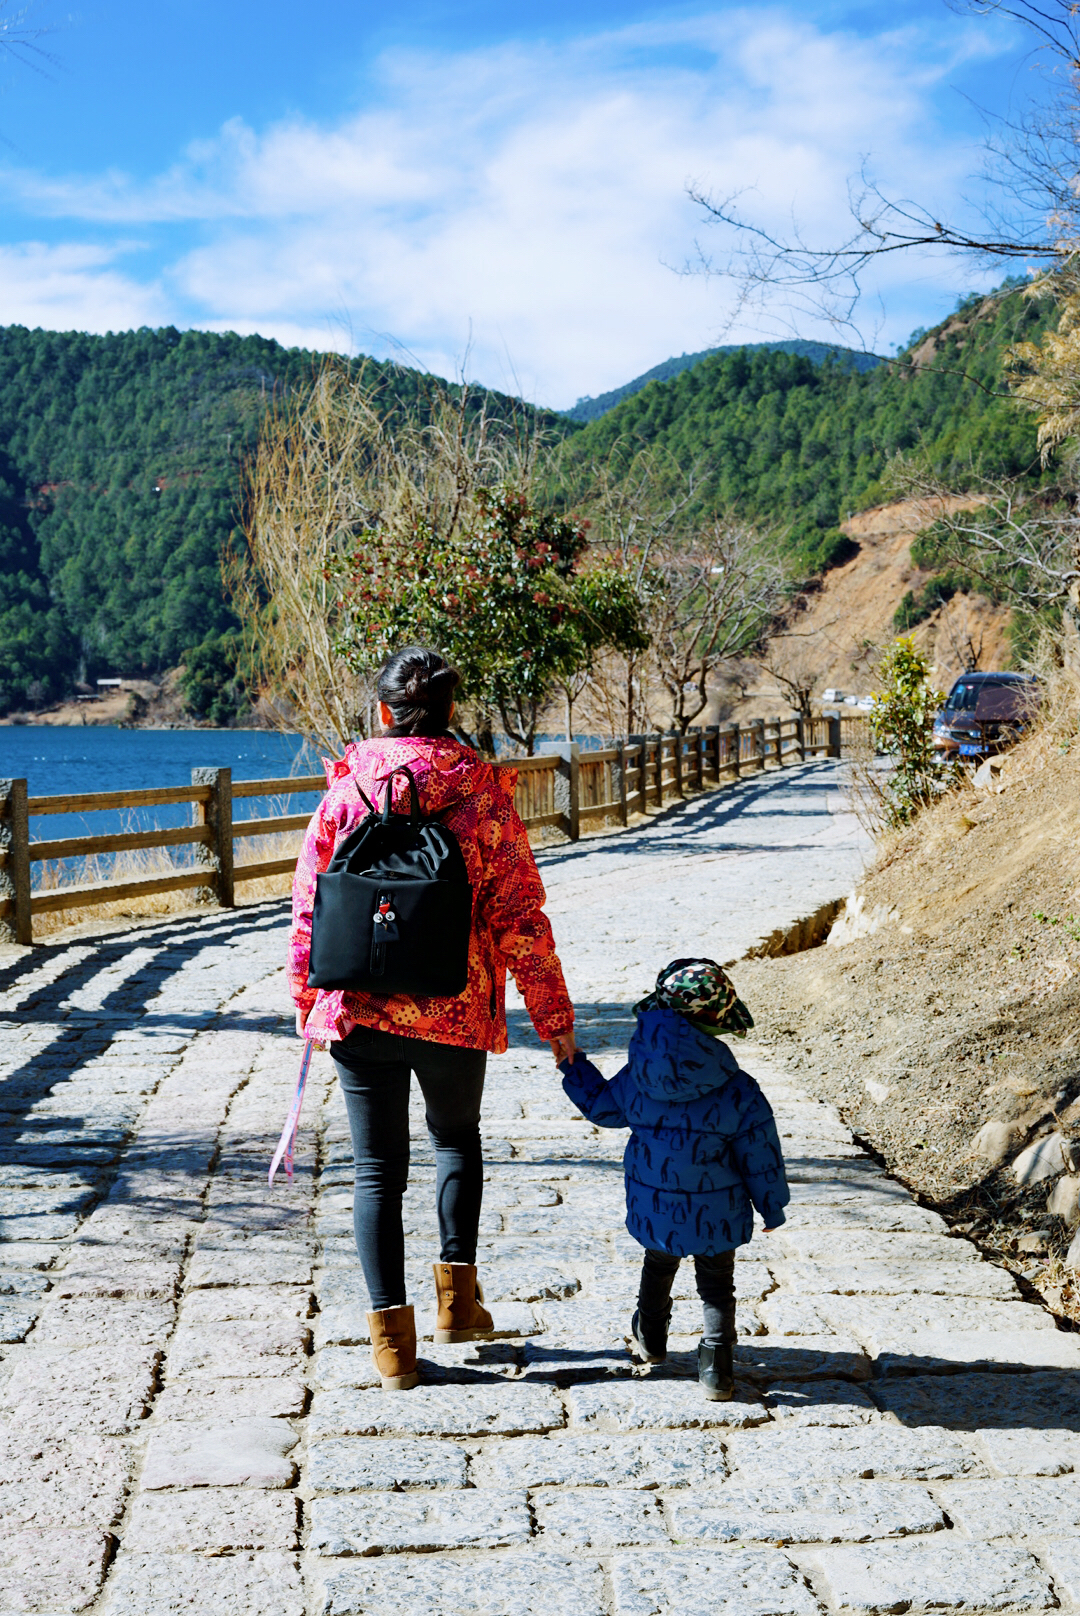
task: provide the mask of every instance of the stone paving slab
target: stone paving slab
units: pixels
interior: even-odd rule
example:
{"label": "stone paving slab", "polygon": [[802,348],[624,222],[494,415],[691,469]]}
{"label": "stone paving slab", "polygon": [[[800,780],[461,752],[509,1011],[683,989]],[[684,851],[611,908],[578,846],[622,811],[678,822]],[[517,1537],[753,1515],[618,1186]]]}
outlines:
{"label": "stone paving slab", "polygon": [[728,1472],[722,1444],[717,1435],[685,1429],[654,1431],[641,1435],[613,1435],[590,1432],[557,1434],[544,1438],[518,1438],[485,1446],[469,1462],[469,1480],[474,1487],[614,1487],[666,1488],[704,1485],[723,1478]]}
{"label": "stone paving slab", "polygon": [[196,1612],[228,1612],[228,1616],[305,1616],[306,1599],[294,1556],[274,1551],[208,1557],[198,1554],[134,1554],[121,1556],[110,1582],[103,1607],[109,1616],[190,1616]]}
{"label": "stone paving slab", "polygon": [[951,1263],[908,1261],[889,1261],[864,1259],[850,1265],[839,1265],[834,1262],[784,1261],[769,1264],[781,1287],[801,1295],[839,1294],[896,1295],[938,1294],[949,1298],[960,1296],[1013,1301],[1020,1295],[1016,1283],[1008,1272],[987,1262]]}
{"label": "stone paving slab", "polygon": [[0,1539],[0,1610],[54,1613],[79,1610],[92,1600],[101,1582],[111,1550],[111,1540],[105,1532],[91,1529],[35,1529],[7,1531]]}
{"label": "stone paving slab", "polygon": [[1026,1548],[980,1543],[932,1541],[874,1545],[872,1549],[843,1548],[825,1549],[807,1556],[805,1564],[815,1572],[827,1597],[838,1610],[874,1616],[899,1609],[914,1612],[1037,1610],[1050,1608],[1055,1602],[1047,1574]]}
{"label": "stone paving slab", "polygon": [[734,1430],[762,1423],[769,1417],[762,1403],[737,1399],[727,1402],[706,1402],[696,1381],[667,1381],[651,1375],[638,1381],[571,1387],[565,1396],[572,1426],[621,1431],[721,1427]]}
{"label": "stone paving slab", "polygon": [[528,1542],[533,1533],[526,1492],[459,1491],[454,1492],[366,1493],[358,1497],[317,1498],[310,1507],[309,1550],[325,1556],[368,1555],[408,1551],[505,1548]]}
{"label": "stone paving slab", "polygon": [[185,1420],[211,1421],[224,1424],[247,1418],[292,1418],[304,1415],[308,1398],[308,1388],[302,1378],[282,1375],[248,1380],[240,1376],[215,1380],[205,1376],[190,1380],[170,1379],[157,1398],[154,1407],[155,1418],[162,1421]]}
{"label": "stone paving slab", "polygon": [[779,1291],[759,1304],[759,1312],[771,1331],[778,1333],[801,1333],[789,1327],[812,1309],[824,1322],[824,1327],[854,1335],[873,1356],[879,1355],[881,1342],[894,1342],[912,1332],[961,1332],[980,1331],[1013,1335],[1022,1331],[1055,1332],[1054,1319],[1042,1307],[1022,1302],[996,1302],[985,1299],[923,1295],[916,1297],[879,1297],[824,1295],[819,1297],[788,1296]]}
{"label": "stone paving slab", "polygon": [[290,1486],[297,1470],[289,1455],[298,1440],[290,1425],[281,1420],[264,1417],[252,1417],[223,1422],[198,1421],[166,1422],[156,1426],[151,1434],[142,1478],[143,1490],[220,1486],[276,1488]]}
{"label": "stone paving slab", "polygon": [[355,1438],[314,1440],[309,1450],[307,1472],[310,1486],[321,1492],[338,1493],[357,1493],[369,1490],[389,1491],[398,1488],[449,1488],[465,1486],[468,1466],[468,1450],[452,1442],[384,1439],[377,1441]]}
{"label": "stone paving slab", "polygon": [[1049,1571],[1057,1594],[1075,1606],[1080,1604],[1080,1535],[1044,1538],[1040,1544],[1040,1558]]}
{"label": "stone paving slab", "polygon": [[298,1498],[292,1491],[261,1491],[244,1488],[201,1487],[191,1492],[141,1493],[134,1501],[123,1534],[124,1551],[140,1553],[183,1552],[216,1555],[245,1550],[295,1550],[298,1538]]}
{"label": "stone paving slab", "polygon": [[858,1385],[843,1381],[818,1381],[789,1385],[773,1385],[766,1390],[764,1400],[771,1417],[777,1423],[802,1426],[851,1426],[880,1421],[882,1415],[865,1390]]}
{"label": "stone paving slab", "polygon": [[721,1556],[691,1549],[649,1550],[614,1555],[612,1572],[615,1616],[817,1616],[818,1605],[789,1559],[777,1550],[762,1549],[724,1549]]}
{"label": "stone paving slab", "polygon": [[584,1498],[568,1490],[535,1494],[530,1501],[544,1543],[554,1548],[603,1551],[641,1544],[668,1544],[670,1540],[659,1500],[651,1492],[610,1487],[601,1493],[594,1492]]}
{"label": "stone paving slab", "polygon": [[603,1572],[599,1563],[590,1557],[525,1552],[516,1554],[502,1551],[474,1559],[454,1559],[451,1577],[443,1557],[427,1555],[385,1557],[361,1568],[325,1575],[313,1609],[321,1616],[378,1616],[395,1611],[414,1616],[555,1616],[597,1616],[604,1608]]}
{"label": "stone paving slab", "polygon": [[851,1478],[919,1480],[986,1475],[987,1469],[971,1439],[933,1426],[914,1431],[894,1426],[880,1425],[850,1429],[786,1428],[733,1434],[726,1446],[728,1458],[738,1477],[748,1483],[764,1486],[774,1483]]}
{"label": "stone paving slab", "polygon": [[671,1499],[668,1504],[674,1538],[687,1543],[747,1541],[798,1543],[855,1542],[936,1531],[945,1525],[945,1517],[926,1489],[905,1483],[867,1482],[840,1484],[826,1483],[766,1486],[748,1490],[731,1482],[704,1499],[693,1493]]}
{"label": "stone paving slab", "polygon": [[1080,1335],[1057,1331],[962,1331],[954,1332],[915,1329],[909,1336],[879,1337],[874,1342],[875,1372],[881,1376],[916,1373],[930,1369],[953,1371],[992,1368],[1005,1372],[1052,1367],[1075,1372],[1080,1368]]}
{"label": "stone paving slab", "polygon": [[937,1487],[936,1494],[956,1524],[973,1539],[1014,1538],[1032,1538],[1048,1533],[1080,1532],[1080,1484],[1073,1479],[1028,1478],[957,1482]]}
{"label": "stone paving slab", "polygon": [[346,1389],[316,1393],[307,1425],[313,1437],[340,1435],[376,1436],[399,1433],[440,1436],[479,1436],[496,1433],[505,1435],[552,1430],[565,1425],[565,1414],[556,1393],[541,1386],[469,1386],[417,1387],[409,1397],[389,1397],[380,1391]]}

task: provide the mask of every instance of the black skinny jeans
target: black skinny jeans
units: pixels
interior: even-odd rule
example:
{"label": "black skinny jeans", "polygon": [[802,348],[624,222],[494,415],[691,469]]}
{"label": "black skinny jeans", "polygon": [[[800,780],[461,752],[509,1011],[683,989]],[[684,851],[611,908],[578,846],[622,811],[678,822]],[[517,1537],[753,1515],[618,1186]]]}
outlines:
{"label": "black skinny jeans", "polygon": [[415,1072],[425,1100],[427,1126],[436,1154],[440,1259],[445,1262],[474,1264],[483,1188],[483,1169],[479,1122],[487,1052],[406,1038],[359,1026],[330,1048],[346,1102],[353,1147],[354,1169],[354,1233],[373,1311],[406,1305],[402,1198],[408,1182],[410,1072]]}
{"label": "black skinny jeans", "polygon": [[[704,1316],[703,1343],[711,1346],[734,1343],[736,1338],[734,1274],[734,1251],[694,1257],[696,1286],[703,1305]],[[666,1325],[670,1301],[670,1293],[681,1259],[664,1252],[646,1249],[643,1261],[638,1301],[639,1311],[644,1320]]]}

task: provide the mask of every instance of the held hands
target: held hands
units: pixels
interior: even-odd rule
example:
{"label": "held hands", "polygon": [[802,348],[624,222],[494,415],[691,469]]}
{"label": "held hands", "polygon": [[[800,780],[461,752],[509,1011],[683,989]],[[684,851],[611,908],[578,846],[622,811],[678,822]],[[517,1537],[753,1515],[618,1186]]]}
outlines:
{"label": "held hands", "polygon": [[577,1047],[573,1029],[553,1037],[550,1042],[556,1064],[566,1061],[572,1061]]}

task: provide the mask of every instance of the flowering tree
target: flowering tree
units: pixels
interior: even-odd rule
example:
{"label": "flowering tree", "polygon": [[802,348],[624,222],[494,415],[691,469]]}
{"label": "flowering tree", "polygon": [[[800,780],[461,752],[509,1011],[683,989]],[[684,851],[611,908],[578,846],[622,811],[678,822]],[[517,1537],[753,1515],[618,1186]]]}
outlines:
{"label": "flowering tree", "polygon": [[400,533],[366,533],[350,558],[341,594],[350,627],[342,639],[343,654],[356,666],[376,664],[391,648],[413,638],[436,644],[463,674],[463,692],[480,720],[477,738],[483,743],[483,714],[497,712],[506,735],[532,755],[539,721],[556,684],[582,669],[600,646],[646,643],[636,597],[619,575],[602,569],[582,573],[588,540],[583,524],[535,506],[524,488],[477,489],[464,520],[440,529],[418,521],[409,536],[410,565],[402,566]]}

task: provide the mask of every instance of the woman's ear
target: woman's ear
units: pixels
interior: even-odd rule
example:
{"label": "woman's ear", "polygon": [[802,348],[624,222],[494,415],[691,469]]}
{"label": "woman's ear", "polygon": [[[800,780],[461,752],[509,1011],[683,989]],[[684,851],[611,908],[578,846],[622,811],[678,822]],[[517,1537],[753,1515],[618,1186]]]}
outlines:
{"label": "woman's ear", "polygon": [[394,725],[394,719],[393,714],[389,706],[385,702],[379,701],[379,713],[380,721],[384,730],[388,732]]}

